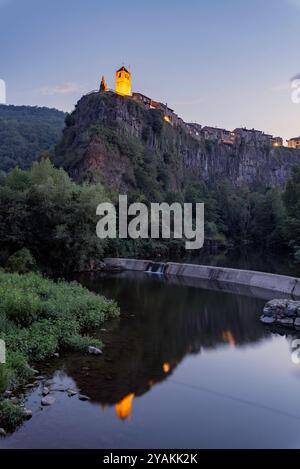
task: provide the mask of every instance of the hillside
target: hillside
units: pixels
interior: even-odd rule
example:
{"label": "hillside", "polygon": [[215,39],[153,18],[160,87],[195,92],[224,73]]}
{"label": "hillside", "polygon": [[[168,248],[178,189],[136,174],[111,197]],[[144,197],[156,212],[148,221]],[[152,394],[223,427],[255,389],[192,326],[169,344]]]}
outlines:
{"label": "hillside", "polygon": [[74,111],[67,119],[62,141],[58,145],[53,159],[56,165],[62,165],[75,180],[89,179],[94,180],[100,179],[109,187],[118,192],[142,191],[147,197],[156,198],[169,192],[182,192],[188,181],[204,181],[210,184],[226,179],[235,187],[245,187],[255,190],[278,186],[283,187],[291,172],[292,167],[300,163],[300,151],[284,148],[272,148],[262,144],[240,142],[234,145],[228,145],[205,140],[199,141],[189,134],[183,126],[173,127],[163,120],[163,114],[157,110],[150,110],[130,98],[119,96],[113,93],[92,93],[81,98]]}
{"label": "hillside", "polygon": [[61,138],[62,131],[64,124],[65,114],[55,109],[43,108],[24,106],[0,105],[0,169],[6,172],[12,169],[17,165],[24,169],[29,168],[34,160],[44,151],[51,149]]}

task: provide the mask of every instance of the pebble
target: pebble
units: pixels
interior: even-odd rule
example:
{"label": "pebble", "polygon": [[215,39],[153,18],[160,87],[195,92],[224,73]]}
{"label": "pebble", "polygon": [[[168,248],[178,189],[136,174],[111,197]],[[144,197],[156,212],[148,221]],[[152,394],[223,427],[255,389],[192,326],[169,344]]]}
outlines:
{"label": "pebble", "polygon": [[54,404],[55,402],[55,398],[52,396],[48,395],[42,399],[41,402],[42,406],[49,406]]}
{"label": "pebble", "polygon": [[35,385],[32,383],[25,385],[26,390],[27,389],[30,389],[34,387]]}
{"label": "pebble", "polygon": [[88,349],[88,353],[94,355],[101,355],[102,353],[102,352],[99,348],[91,346],[89,346]]}
{"label": "pebble", "polygon": [[24,409],[24,415],[25,419],[31,419],[32,417],[32,411],[28,409]]}
{"label": "pebble", "polygon": [[300,318],[298,318],[300,317],[296,318],[294,324],[296,328],[300,328]]}

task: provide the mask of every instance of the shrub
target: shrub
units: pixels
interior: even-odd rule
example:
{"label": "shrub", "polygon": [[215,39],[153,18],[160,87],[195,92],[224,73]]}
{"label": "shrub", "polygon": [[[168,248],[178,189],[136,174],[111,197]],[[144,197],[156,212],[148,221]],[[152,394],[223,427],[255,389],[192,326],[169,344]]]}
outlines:
{"label": "shrub", "polygon": [[9,257],[5,267],[7,271],[21,273],[25,273],[33,271],[37,268],[35,259],[27,248],[22,248]]}
{"label": "shrub", "polygon": [[16,386],[27,380],[31,373],[28,362],[42,360],[51,355],[61,347],[79,350],[89,345],[102,346],[101,342],[86,335],[82,336],[81,333],[99,326],[107,319],[118,316],[119,310],[115,302],[90,292],[79,284],[75,282],[68,283],[62,280],[54,282],[35,273],[25,274],[9,274],[0,271],[0,337],[5,340],[7,348],[7,363],[1,367],[0,376],[0,393],[12,386]]}
{"label": "shrub", "polygon": [[101,341],[97,339],[93,338],[89,336],[73,335],[75,336],[70,336],[64,340],[64,345],[69,349],[77,351],[84,350],[88,347],[91,346],[101,348],[103,345]]}
{"label": "shrub", "polygon": [[5,428],[8,429],[12,429],[16,427],[21,424],[24,419],[24,412],[21,407],[18,406],[14,404],[10,401],[6,399],[1,402],[0,403],[0,426]]}

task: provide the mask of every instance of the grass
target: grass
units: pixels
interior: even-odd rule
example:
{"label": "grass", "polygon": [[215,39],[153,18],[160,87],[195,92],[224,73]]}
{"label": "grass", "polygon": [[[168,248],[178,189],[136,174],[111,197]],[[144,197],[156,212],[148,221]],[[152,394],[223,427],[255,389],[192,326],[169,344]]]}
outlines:
{"label": "grass", "polygon": [[[0,271],[0,338],[5,340],[7,363],[0,365],[0,395],[6,390],[15,388],[27,382],[32,375],[32,370],[29,364],[46,358],[63,348],[70,350],[83,350],[89,345],[101,347],[102,345],[100,341],[90,336],[89,332],[98,327],[106,320],[119,315],[119,310],[116,303],[101,296],[94,294],[76,282],[68,282],[61,280],[54,282],[37,273],[19,274],[4,273]],[[12,427],[18,420],[17,410],[13,408],[11,403],[3,399],[0,403],[0,427],[11,421]]]}
{"label": "grass", "polygon": [[0,418],[1,426],[9,430],[16,428],[17,426],[21,424],[24,419],[24,412],[22,408],[21,407],[14,404],[10,401],[6,399],[1,402],[0,403]]}

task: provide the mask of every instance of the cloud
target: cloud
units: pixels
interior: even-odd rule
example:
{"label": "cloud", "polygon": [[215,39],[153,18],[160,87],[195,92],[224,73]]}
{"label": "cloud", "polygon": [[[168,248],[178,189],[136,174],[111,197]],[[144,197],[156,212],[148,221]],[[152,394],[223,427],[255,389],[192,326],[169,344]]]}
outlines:
{"label": "cloud", "polygon": [[38,89],[38,92],[43,95],[46,96],[62,95],[67,94],[75,93],[83,91],[82,87],[79,84],[70,82],[65,83],[53,86],[44,86]]}
{"label": "cloud", "polygon": [[271,91],[278,92],[280,92],[290,90],[291,86],[290,82],[285,82],[287,83],[280,83],[271,87]]}

